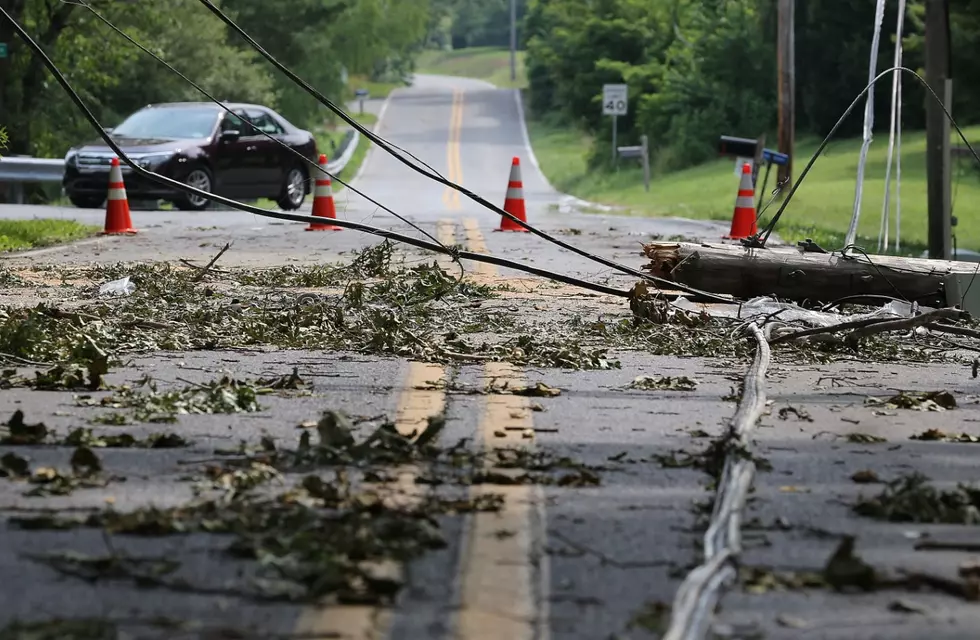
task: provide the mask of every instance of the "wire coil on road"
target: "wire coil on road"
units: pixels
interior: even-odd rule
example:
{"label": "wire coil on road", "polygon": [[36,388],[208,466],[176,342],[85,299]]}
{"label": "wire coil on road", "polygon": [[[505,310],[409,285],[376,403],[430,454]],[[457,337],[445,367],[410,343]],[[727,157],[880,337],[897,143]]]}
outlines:
{"label": "wire coil on road", "polygon": [[[704,538],[704,561],[688,574],[676,593],[670,626],[662,640],[700,640],[705,637],[710,619],[721,596],[722,588],[733,584],[737,577],[737,560],[742,550],[741,535],[742,514],[755,474],[755,462],[750,456],[734,454],[728,449],[725,456],[724,466],[717,486],[712,517]],[[758,344],[753,360],[743,380],[742,395],[725,439],[726,448],[733,446],[748,449],[750,434],[766,409],[765,378],[771,358],[768,337],[773,324],[762,328],[753,323],[746,326]]]}

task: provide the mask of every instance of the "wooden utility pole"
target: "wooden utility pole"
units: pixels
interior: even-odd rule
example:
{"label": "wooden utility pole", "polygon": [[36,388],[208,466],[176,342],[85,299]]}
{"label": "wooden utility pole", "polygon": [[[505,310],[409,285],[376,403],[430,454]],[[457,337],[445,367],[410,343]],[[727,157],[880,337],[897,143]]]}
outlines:
{"label": "wooden utility pole", "polygon": [[[926,155],[928,219],[928,241],[930,258],[949,260],[952,254],[951,239],[950,157],[950,124],[941,107],[932,95],[926,94],[926,109],[927,146]],[[951,111],[952,82],[950,76],[950,57],[948,0],[927,0],[925,28],[926,82],[943,101],[947,110]]]}
{"label": "wooden utility pole", "polygon": [[777,48],[778,86],[778,151],[789,155],[789,161],[778,169],[778,181],[782,183],[792,179],[792,164],[795,133],[795,0],[778,0],[778,25]]}

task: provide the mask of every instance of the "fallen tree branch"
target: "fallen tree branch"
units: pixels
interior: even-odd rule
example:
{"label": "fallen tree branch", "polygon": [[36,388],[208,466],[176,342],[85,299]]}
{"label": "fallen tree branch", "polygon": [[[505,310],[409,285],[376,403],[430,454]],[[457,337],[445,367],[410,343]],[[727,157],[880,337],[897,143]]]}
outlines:
{"label": "fallen tree branch", "polygon": [[890,319],[885,318],[871,318],[867,319],[843,322],[829,327],[818,327],[802,330],[780,335],[770,341],[770,346],[795,340],[800,338],[825,334],[829,334],[853,329],[857,329],[885,322]]}
{"label": "fallen tree branch", "polygon": [[209,263],[202,268],[196,267],[200,270],[191,281],[201,281],[214,265],[231,246],[232,242],[227,242],[219,252],[213,257]]}
{"label": "fallen tree branch", "polygon": [[860,338],[877,333],[907,329],[929,324],[936,320],[943,319],[959,320],[969,316],[966,312],[955,308],[943,308],[924,313],[918,316],[900,319],[874,318],[845,322],[827,327],[819,327],[802,330],[778,336],[770,341],[770,345],[774,345],[795,340],[800,338],[822,334],[829,334],[852,330],[847,337],[848,341],[855,341]]}
{"label": "fallen tree branch", "polygon": [[912,329],[930,323],[934,320],[942,319],[961,320],[969,317],[968,313],[960,309],[951,307],[938,309],[909,318],[890,320],[873,325],[857,329],[848,334],[846,339],[849,344],[853,346],[862,338],[879,333]]}
{"label": "fallen tree branch", "polygon": [[924,326],[926,329],[947,333],[980,339],[980,331],[973,329],[951,325],[947,325],[936,323],[931,323]]}

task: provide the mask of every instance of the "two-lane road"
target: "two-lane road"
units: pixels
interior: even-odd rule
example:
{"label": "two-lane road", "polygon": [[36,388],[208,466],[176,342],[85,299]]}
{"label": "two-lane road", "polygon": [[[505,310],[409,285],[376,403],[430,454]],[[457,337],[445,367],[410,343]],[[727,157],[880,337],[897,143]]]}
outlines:
{"label": "two-lane road", "polygon": [[[706,502],[713,496],[713,478],[688,458],[724,431],[735,406],[731,395],[748,362],[709,357],[655,357],[641,351],[609,352],[623,367],[603,372],[529,368],[477,358],[447,365],[371,355],[280,349],[140,353],[108,374],[108,384],[134,383],[149,374],[165,389],[208,383],[226,372],[237,380],[295,372],[314,383],[312,394],[262,395],[263,411],[242,413],[181,415],[172,429],[191,443],[179,449],[99,448],[106,469],[127,481],[43,498],[24,497],[25,482],[0,478],[0,517],[112,506],[115,510],[182,505],[191,497],[187,473],[242,440],[257,446],[266,437],[292,448],[298,427],[330,408],[365,416],[387,415],[406,434],[445,412],[444,442],[530,446],[599,467],[599,483],[565,486],[493,485],[509,499],[503,512],[447,515],[440,523],[446,546],[410,564],[395,607],[308,606],[248,600],[228,591],[249,576],[227,553],[228,539],[208,534],[154,537],[110,536],[91,530],[0,530],[0,630],[16,618],[105,617],[153,628],[139,638],[344,638],[350,640],[620,640],[656,637],[683,577],[700,561]],[[772,365],[766,385],[775,405],[759,426],[756,444],[773,469],[759,474],[744,522],[746,571],[758,571],[752,590],[737,590],[722,599],[723,637],[812,638],[975,638],[978,618],[972,607],[933,593],[876,592],[858,597],[823,590],[777,585],[771,570],[818,572],[844,531],[859,535],[859,551],[877,565],[910,565],[954,575],[963,553],[914,551],[909,540],[945,526],[882,523],[853,516],[846,502],[880,488],[855,485],[854,472],[870,470],[888,479],[917,468],[948,484],[975,476],[973,445],[910,440],[925,427],[976,434],[979,409],[966,368],[847,362],[806,366],[781,361]],[[502,205],[513,156],[520,158],[529,221],[595,253],[639,267],[639,244],[651,233],[716,239],[726,231],[722,225],[577,213],[557,206],[564,199],[545,182],[532,159],[515,93],[462,79],[420,76],[414,86],[395,91],[386,103],[378,133],[470,190]],[[92,294],[34,266],[143,260],[210,259],[224,243],[234,242],[217,267],[333,262],[350,249],[377,243],[377,238],[351,231],[308,233],[302,227],[238,212],[133,212],[137,237],[104,238],[4,259],[40,285],[26,287],[13,277],[2,292],[17,304],[87,303]],[[440,241],[627,286],[632,281],[526,233],[495,233],[499,217],[373,148],[353,185],[435,235]],[[515,285],[495,299],[477,303],[485,317],[500,317],[527,334],[545,338],[560,324],[608,332],[631,318],[624,302],[584,296],[514,280],[516,272],[468,263],[472,277]],[[101,560],[109,552],[176,560],[183,589],[140,589],[123,580],[78,581],[26,556],[59,549]],[[27,424],[41,422],[61,435],[86,424],[106,436],[122,427],[87,423],[95,408],[78,407],[73,391],[39,391],[21,387],[0,390],[0,417],[22,410]],[[912,388],[947,390],[963,402],[954,412],[881,411],[864,400]],[[233,301],[243,289],[212,274],[228,296],[207,296],[210,314],[192,306],[171,328],[192,316],[212,332],[232,310],[249,320],[256,311]],[[342,189],[337,193],[338,216],[417,234],[357,194]],[[0,452],[23,454],[36,466],[68,468],[72,447],[3,445]],[[101,224],[103,214],[69,208],[0,206],[0,217],[68,217]],[[491,384],[543,382],[562,391],[554,398],[478,392]],[[695,390],[636,390],[629,383],[640,376],[688,376],[697,380]],[[39,331],[4,319],[8,351]],[[284,292],[261,290],[255,300],[275,306]],[[141,318],[113,328],[122,332],[167,318]],[[144,436],[165,428],[155,423],[123,427]],[[651,343],[677,338],[676,326],[648,336]],[[705,334],[694,327],[682,335],[691,350]],[[398,469],[400,483],[413,488],[413,469]],[[89,316],[68,316],[89,328]],[[207,635],[193,624],[221,628]],[[81,638],[65,631],[45,637]],[[481,487],[456,487],[477,495]]]}

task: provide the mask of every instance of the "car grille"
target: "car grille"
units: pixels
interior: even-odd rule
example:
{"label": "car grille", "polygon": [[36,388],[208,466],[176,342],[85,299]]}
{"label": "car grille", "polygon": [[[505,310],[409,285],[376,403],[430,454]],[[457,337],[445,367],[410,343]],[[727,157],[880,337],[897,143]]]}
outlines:
{"label": "car grille", "polygon": [[[111,166],[111,161],[115,154],[109,153],[85,153],[77,155],[76,162],[79,170],[85,172],[108,172]],[[123,173],[131,172],[131,168],[126,164],[121,162],[120,167]]]}

